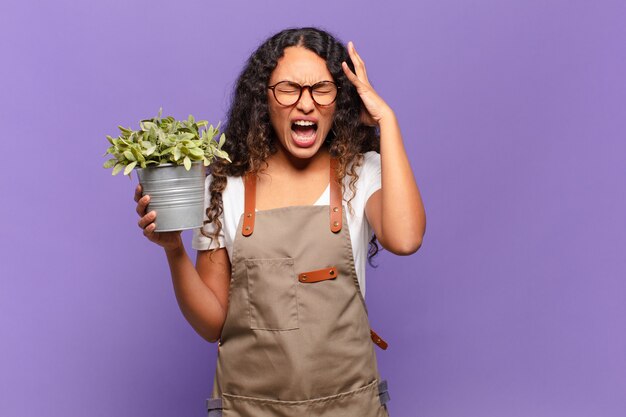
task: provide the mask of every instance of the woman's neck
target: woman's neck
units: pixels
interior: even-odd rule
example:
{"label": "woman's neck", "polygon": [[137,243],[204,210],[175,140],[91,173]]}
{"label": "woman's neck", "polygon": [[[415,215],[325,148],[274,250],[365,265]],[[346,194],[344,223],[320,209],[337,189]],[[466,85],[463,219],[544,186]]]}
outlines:
{"label": "woman's neck", "polygon": [[287,152],[280,146],[277,152],[270,156],[267,160],[268,166],[265,172],[269,174],[276,173],[280,173],[284,175],[291,175],[295,176],[302,175],[308,172],[324,169],[328,169],[330,154],[326,145],[323,145],[313,157],[305,159],[295,157],[291,154]]}

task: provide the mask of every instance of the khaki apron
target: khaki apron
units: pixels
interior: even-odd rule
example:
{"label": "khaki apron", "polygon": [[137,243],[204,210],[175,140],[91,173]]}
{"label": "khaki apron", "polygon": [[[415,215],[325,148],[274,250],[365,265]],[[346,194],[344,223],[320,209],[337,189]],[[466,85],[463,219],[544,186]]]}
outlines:
{"label": "khaki apron", "polygon": [[240,219],[233,248],[228,310],[218,347],[218,359],[212,397],[206,402],[210,417],[388,417],[386,403],[389,398],[385,381],[379,379],[373,341],[383,348],[387,345],[370,330],[365,303],[357,280],[349,231],[336,174],[337,160],[331,157],[330,182],[331,206],[295,206],[255,211],[256,189],[256,175],[245,175],[245,210]]}

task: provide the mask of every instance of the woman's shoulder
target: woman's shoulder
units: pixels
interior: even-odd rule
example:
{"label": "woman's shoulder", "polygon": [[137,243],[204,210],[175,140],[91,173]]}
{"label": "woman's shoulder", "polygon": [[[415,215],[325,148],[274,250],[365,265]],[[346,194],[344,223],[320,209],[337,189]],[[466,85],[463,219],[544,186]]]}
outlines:
{"label": "woman's shoulder", "polygon": [[[238,176],[226,176],[226,183],[222,193],[222,200],[225,208],[234,208],[239,206],[238,202],[243,201],[244,187],[243,178]],[[213,180],[213,174],[208,173],[205,182],[205,188],[208,200],[207,199],[207,204],[210,200],[210,186]]]}
{"label": "woman's shoulder", "polygon": [[[237,189],[238,187],[243,186],[243,177],[235,176],[226,176],[226,184],[223,193],[230,192],[233,188]],[[205,184],[207,188],[210,186],[214,178],[212,174],[208,173],[205,180]]]}
{"label": "woman's shoulder", "polygon": [[[380,154],[375,151],[368,151],[363,154],[359,165],[355,168],[358,175],[361,171],[366,170],[370,168],[380,164]],[[357,162],[357,157],[348,164],[349,166]]]}
{"label": "woman's shoulder", "polygon": [[368,168],[371,167],[376,167],[380,165],[380,155],[378,152],[374,151],[369,151],[363,154],[364,159],[363,160],[363,166]]}
{"label": "woman's shoulder", "polygon": [[[355,167],[355,174],[358,178],[354,184],[355,189],[354,200],[365,202],[369,196],[381,186],[381,175],[380,154],[374,151],[368,151],[363,154],[363,157],[359,166]],[[351,168],[348,171],[344,181],[346,196],[346,198],[350,198],[353,194],[347,190],[352,188],[350,185],[352,178],[350,175]]]}
{"label": "woman's shoulder", "polygon": [[[369,151],[362,154],[362,158],[359,165],[355,167],[355,174],[359,177],[359,182],[364,182],[361,179],[362,176],[369,177],[379,175],[380,171],[380,154],[375,151]],[[351,166],[346,173],[349,175],[351,170]],[[356,160],[351,163],[356,164]]]}

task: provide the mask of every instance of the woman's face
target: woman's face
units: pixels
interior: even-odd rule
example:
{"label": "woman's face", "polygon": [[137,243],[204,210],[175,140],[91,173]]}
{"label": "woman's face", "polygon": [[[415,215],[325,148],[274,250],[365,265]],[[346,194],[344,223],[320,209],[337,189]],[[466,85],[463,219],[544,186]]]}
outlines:
{"label": "woman's face", "polygon": [[[284,151],[297,158],[305,159],[310,158],[316,154],[322,145],[332,126],[335,103],[327,106],[320,106],[313,101],[309,89],[303,89],[300,99],[294,105],[284,106],[277,102],[272,90],[268,89],[268,97],[270,120],[280,144]],[[278,60],[277,65],[270,77],[269,86],[274,85],[281,81],[290,81],[303,85],[313,85],[321,81],[334,81],[326,66],[325,60],[312,51],[299,46],[285,48],[283,57]]]}

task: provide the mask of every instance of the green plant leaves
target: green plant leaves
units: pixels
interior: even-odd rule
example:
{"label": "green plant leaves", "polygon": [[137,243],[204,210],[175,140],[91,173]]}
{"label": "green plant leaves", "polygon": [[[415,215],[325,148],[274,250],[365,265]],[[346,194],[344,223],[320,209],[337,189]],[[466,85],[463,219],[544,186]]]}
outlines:
{"label": "green plant leaves", "polygon": [[190,114],[186,120],[179,121],[170,116],[162,118],[162,107],[155,118],[142,120],[139,123],[140,130],[134,130],[118,125],[121,134],[116,138],[106,135],[107,140],[111,146],[107,150],[104,155],[113,157],[103,164],[103,168],[113,168],[112,174],[116,175],[124,169],[124,175],[129,175],[135,167],[144,167],[168,163],[183,164],[188,171],[193,161],[202,161],[206,167],[217,157],[231,162],[226,152],[221,149],[227,137],[222,133],[219,137],[219,141],[215,139],[219,133],[220,123],[215,128],[205,120],[197,120]]}
{"label": "green plant leaves", "polygon": [[123,152],[124,157],[128,160],[131,161],[136,161],[136,159],[132,152],[129,150],[127,150]]}
{"label": "green plant leaves", "polygon": [[123,127],[120,125],[118,125],[118,127],[122,134],[122,136],[127,137],[134,132],[130,129],[127,129]]}
{"label": "green plant leaves", "polygon": [[122,163],[117,163],[114,167],[112,173],[112,175],[116,175],[124,168],[124,164]]}
{"label": "green plant leaves", "polygon": [[181,149],[179,146],[175,146],[177,147],[174,147],[173,156],[174,156],[174,160],[177,161],[181,158]]}
{"label": "green plant leaves", "polygon": [[126,168],[124,170],[124,175],[129,175],[132,170],[137,164],[137,162],[133,162],[126,166]]}
{"label": "green plant leaves", "polygon": [[198,159],[202,159],[204,157],[204,153],[202,149],[198,148],[191,148],[190,150],[189,148],[189,153]]}
{"label": "green plant leaves", "polygon": [[155,123],[147,121],[144,121],[140,123],[140,128],[141,126],[142,131],[148,131],[151,129],[157,129],[157,125]]}
{"label": "green plant leaves", "polygon": [[151,156],[156,150],[158,145],[154,144],[153,145],[146,149],[145,150],[145,156]]}
{"label": "green plant leaves", "polygon": [[217,149],[219,150],[215,150],[214,155],[215,153],[215,156],[228,160],[230,162],[232,162],[229,157],[227,153],[225,151],[221,150]]}

